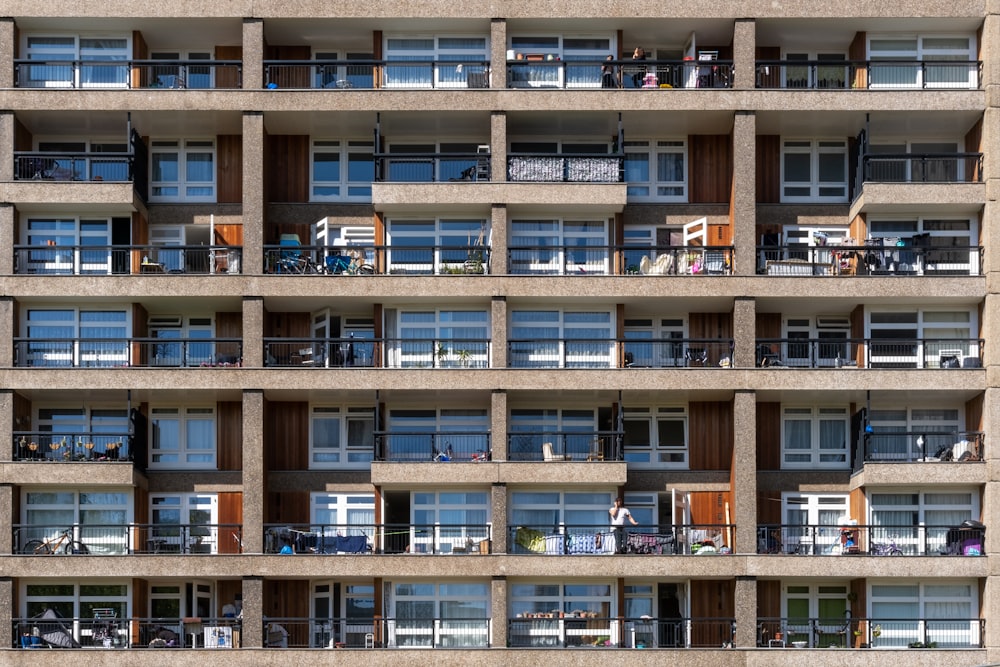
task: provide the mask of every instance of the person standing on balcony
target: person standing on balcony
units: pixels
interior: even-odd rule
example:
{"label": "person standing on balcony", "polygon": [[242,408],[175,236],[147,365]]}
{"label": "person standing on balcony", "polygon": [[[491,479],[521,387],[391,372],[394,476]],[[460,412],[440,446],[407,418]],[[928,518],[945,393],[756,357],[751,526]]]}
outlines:
{"label": "person standing on balcony", "polygon": [[[633,87],[638,89],[642,87],[647,69],[646,69],[645,65],[638,65],[633,67],[632,76]],[[646,54],[642,46],[637,46],[634,51],[632,57],[632,61],[646,61]]]}
{"label": "person standing on balcony", "polygon": [[608,55],[605,62],[601,67],[601,78],[602,88],[618,88],[621,84],[620,78],[621,72],[620,68],[612,64],[614,59],[614,55]]}
{"label": "person standing on balcony", "polygon": [[624,505],[622,497],[616,497],[614,504],[609,510],[609,514],[611,518],[611,526],[615,536],[617,553],[624,553],[626,549],[625,531],[624,528],[626,519],[633,525],[638,525],[638,523]]}

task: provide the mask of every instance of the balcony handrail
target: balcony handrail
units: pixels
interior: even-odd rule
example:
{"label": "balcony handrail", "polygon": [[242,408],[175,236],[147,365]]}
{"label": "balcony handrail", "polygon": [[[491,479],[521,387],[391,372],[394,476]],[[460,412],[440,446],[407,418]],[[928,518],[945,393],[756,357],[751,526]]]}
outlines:
{"label": "balcony handrail", "polygon": [[981,463],[985,461],[985,433],[977,431],[960,431],[943,432],[925,431],[900,433],[891,431],[882,432],[876,424],[863,434],[861,442],[864,463],[902,463],[919,462],[923,463],[964,462]]}
{"label": "balcony handrail", "polygon": [[472,429],[465,431],[411,431],[401,430],[379,431],[374,432],[376,461],[405,462],[481,463],[492,460],[491,432]]}
{"label": "balcony handrail", "polygon": [[[209,69],[213,72],[226,68],[233,68],[235,72],[232,86],[225,86],[226,89],[238,89],[242,87],[242,60],[219,59],[193,60],[187,59],[169,59],[160,60],[138,59],[119,60],[53,59],[36,60],[36,59],[14,59],[14,87],[36,87],[25,83],[31,79],[30,71],[34,68],[54,68],[66,70],[66,76],[38,77],[39,80],[64,84],[68,88],[107,89],[145,89],[159,86],[141,75],[134,80],[133,75],[146,74],[145,70],[152,68],[169,68],[173,67]],[[122,76],[114,81],[88,81],[78,85],[77,74],[84,68],[91,68],[95,70],[121,70]],[[223,89],[214,82],[211,87],[198,88],[202,90]],[[183,82],[179,85],[167,86],[173,88],[184,88],[188,86]]]}
{"label": "balcony handrail", "polygon": [[[985,250],[983,245],[959,245],[937,246],[929,245],[922,239],[901,239],[903,243],[878,237],[861,244],[856,243],[820,246],[809,246],[797,244],[757,245],[757,273],[761,275],[804,277],[829,276],[881,277],[889,276],[912,277],[962,277],[983,275]],[[885,245],[884,240],[892,241],[892,245]]]}
{"label": "balcony handrail", "polygon": [[841,337],[777,338],[756,338],[756,366],[766,368],[838,369],[847,368],[882,369],[981,370],[983,366],[985,338],[857,338],[845,336]]}
{"label": "balcony handrail", "polygon": [[511,338],[507,340],[509,368],[530,369],[575,368],[581,369],[630,368],[733,368],[732,360],[735,349],[735,338],[685,338],[658,340],[648,340],[625,338],[572,338],[557,336],[549,338]]}
{"label": "balcony handrail", "polygon": [[[83,544],[88,555],[161,554],[190,554],[194,553],[233,554],[242,553],[242,524],[231,523],[182,524],[133,522],[121,524],[73,524],[68,527],[73,541]],[[67,524],[12,524],[12,553],[26,555],[44,555],[50,552],[34,549],[38,543],[52,540],[67,530]],[[74,553],[61,547],[50,550],[54,554]]]}
{"label": "balcony handrail", "polygon": [[225,244],[168,246],[144,244],[84,245],[62,243],[55,245],[14,245],[14,274],[74,275],[177,275],[181,274],[208,275],[240,274],[242,262],[242,246]]}
{"label": "balcony handrail", "polygon": [[[980,152],[956,152],[949,153],[867,153],[860,156],[863,168],[863,182],[904,183],[984,183],[983,164],[984,153]],[[888,166],[877,172],[879,164],[885,164]],[[912,172],[920,166],[917,176]],[[909,168],[900,170],[901,165]]]}
{"label": "balcony handrail", "polygon": [[600,616],[597,612],[582,610],[576,612],[552,611],[518,613],[516,617],[507,619],[509,646],[523,648],[556,649],[585,646],[599,646],[619,648],[635,648],[641,642],[645,648],[706,648],[733,647],[735,638],[737,620],[732,617],[683,617],[666,619],[651,617],[629,618]]}
{"label": "balcony handrail", "polygon": [[[433,648],[490,648],[492,619],[488,617],[466,617],[428,616],[400,618],[376,616],[371,618],[323,619],[299,617],[268,617],[264,625],[265,648],[406,648],[410,647]],[[336,635],[345,640],[350,636],[354,641],[337,641]]]}
{"label": "balcony handrail", "polygon": [[[59,152],[37,151],[14,151],[14,180],[37,180],[46,182],[69,181],[96,182],[133,182],[134,153],[128,152]],[[114,170],[101,170],[103,173],[91,174],[87,167],[101,164],[123,164],[124,169]],[[68,168],[61,163],[69,162]],[[80,162],[81,169],[77,167]]]}
{"label": "balcony handrail", "polygon": [[773,555],[816,555],[923,556],[958,555],[979,556],[985,554],[985,526],[920,524],[909,526],[844,523],[833,524],[763,524],[757,526],[757,553]]}
{"label": "balcony handrail", "polygon": [[[15,367],[59,368],[162,367],[167,366],[192,367],[232,367],[242,365],[242,338],[155,338],[141,337],[59,338],[47,339],[31,337],[18,337],[13,340]],[[158,356],[164,354],[163,349],[170,353],[168,361]]]}
{"label": "balcony handrail", "polygon": [[412,553],[439,554],[490,554],[493,537],[493,525],[489,522],[481,524],[446,524],[376,523],[332,524],[288,522],[264,524],[264,554],[279,554],[286,543],[297,554],[321,555],[326,554],[389,554]]}
{"label": "balcony handrail", "polygon": [[[487,182],[491,180],[492,162],[490,153],[467,152],[385,153],[380,152],[373,155],[375,166],[375,182]],[[432,167],[430,178],[419,177],[407,178],[394,177],[391,171],[392,167],[407,164],[417,164]],[[446,173],[445,166],[452,166],[452,171]]]}
{"label": "balcony handrail", "polygon": [[[201,634],[206,630],[225,631],[227,648],[241,648],[238,629],[242,626],[242,619],[226,616],[221,617],[173,618],[168,617],[150,618],[117,616],[116,607],[125,603],[107,602],[108,615],[96,615],[87,617],[40,616],[11,618],[13,648],[103,648],[107,649],[188,648],[206,648]],[[194,637],[195,645],[190,644]]]}
{"label": "balcony handrail", "polygon": [[[734,61],[725,59],[696,60],[660,59],[633,60],[581,59],[566,60],[558,58],[547,59],[547,54],[523,54],[524,58],[506,61],[508,88],[537,89],[599,89],[603,87],[602,68],[612,67],[613,79],[611,88],[630,90],[656,90],[722,88],[731,88],[733,84]],[[574,71],[583,76],[571,76]]]}
{"label": "balcony handrail", "polygon": [[858,646],[862,648],[984,648],[986,644],[986,618],[928,618],[858,617],[847,614],[831,617],[757,617],[757,642],[762,647],[801,645],[810,648],[825,648],[829,647],[850,648]]}
{"label": "balcony handrail", "polygon": [[[885,89],[915,89],[919,87],[905,80],[890,82],[885,79],[887,69],[899,68],[909,71],[918,70],[920,74],[920,89],[979,89],[982,85],[983,60],[939,60],[931,58],[920,60],[886,59],[870,60],[829,60],[819,59],[797,60],[775,59],[757,59],[755,63],[755,84],[758,89],[818,90]],[[964,86],[957,86],[955,81],[935,81],[933,77],[928,77],[927,72],[935,70],[974,72],[975,81]],[[821,70],[830,72],[825,78],[820,76]],[[844,73],[842,77],[832,75],[838,70]],[[799,75],[804,69],[807,73],[804,79]],[[795,77],[789,82],[789,71]]]}
{"label": "balcony handrail", "polygon": [[557,460],[568,461],[624,461],[623,446],[624,432],[612,430],[578,431],[567,431],[540,429],[528,432],[512,432],[507,434],[508,461],[544,461],[547,453],[543,451],[543,444],[547,443],[551,444],[551,453]]}
{"label": "balcony handrail", "polygon": [[[341,59],[291,60],[267,59],[263,61],[265,88],[303,90],[348,89],[357,87],[365,89],[390,88],[440,88],[447,89],[488,87],[489,60],[471,57],[457,60],[440,60],[433,58],[420,58],[412,60],[380,59]],[[397,79],[399,70],[420,70],[429,69],[428,76],[409,79],[405,77]],[[284,70],[293,70],[290,76],[283,76]]]}
{"label": "balcony handrail", "polygon": [[524,524],[508,526],[508,553],[545,555],[611,554],[674,555],[691,555],[703,553],[731,553],[736,531],[736,524],[687,524],[660,526],[636,526],[614,527],[605,522],[600,524]]}
{"label": "balcony handrail", "polygon": [[595,183],[625,183],[624,155],[613,153],[510,153],[507,157],[507,180],[511,182],[572,182]]}
{"label": "balcony handrail", "polygon": [[40,431],[15,431],[11,433],[12,443],[12,460],[17,461],[48,462],[107,462],[130,461],[132,457],[131,445],[134,434],[129,431],[121,431],[117,433],[86,431],[62,432]]}

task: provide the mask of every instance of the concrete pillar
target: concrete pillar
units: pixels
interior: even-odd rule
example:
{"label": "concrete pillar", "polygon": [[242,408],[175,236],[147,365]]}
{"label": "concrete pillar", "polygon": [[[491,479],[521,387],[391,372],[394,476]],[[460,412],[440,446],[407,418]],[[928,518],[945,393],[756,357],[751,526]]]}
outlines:
{"label": "concrete pillar", "polygon": [[[10,17],[0,17],[0,62],[6,63],[12,65],[17,53],[17,45],[15,40],[16,32],[16,27],[14,19]],[[8,89],[14,87],[14,70],[13,66],[0,67],[0,89]]]}
{"label": "concrete pillar", "polygon": [[[15,430],[22,430],[14,427],[14,398],[13,391],[6,389],[0,389],[0,434],[12,434]],[[14,449],[17,445],[13,436],[7,437],[7,444],[0,446],[0,463],[12,461]],[[0,553],[11,553],[9,550],[5,551],[0,548]],[[0,543],[2,543],[2,529],[0,529]]]}
{"label": "concrete pillar", "polygon": [[[0,646],[10,647],[15,646],[14,630],[12,620],[20,616],[19,612],[14,607],[15,591],[13,578],[9,577],[0,577]],[[20,661],[12,657],[12,663],[16,664]]]}
{"label": "concrete pillar", "polygon": [[734,437],[732,487],[732,508],[731,521],[737,525],[735,554],[756,554],[757,493],[756,443],[754,435],[756,431],[756,392],[745,390],[737,390],[733,399],[734,420]]}
{"label": "concrete pillar", "polygon": [[263,554],[264,516],[266,481],[263,440],[263,420],[264,402],[262,389],[248,389],[243,391],[242,411],[243,459],[242,481],[243,521],[243,553]]}
{"label": "concrete pillar", "polygon": [[491,553],[498,554],[507,553],[507,543],[508,539],[507,530],[507,519],[508,497],[507,488],[504,483],[497,482],[491,486],[491,518],[493,530]]}
{"label": "concrete pillar", "polygon": [[735,584],[735,610],[736,626],[735,647],[742,648],[754,648],[757,644],[757,581],[755,576],[737,576]]}
{"label": "concrete pillar", "polygon": [[756,120],[754,112],[737,112],[734,119],[733,142],[734,174],[733,202],[732,203],[734,232],[733,241],[735,248],[735,275],[746,276],[754,275],[756,268],[756,187],[755,183],[756,129]]}
{"label": "concrete pillar", "polygon": [[491,303],[491,336],[492,356],[491,369],[502,369],[508,367],[507,332],[507,308],[506,297],[500,296],[493,296]]}
{"label": "concrete pillar", "polygon": [[737,18],[734,27],[733,50],[734,70],[733,89],[749,90],[754,89],[756,84],[756,60],[755,19],[749,18]]}
{"label": "concrete pillar", "polygon": [[263,18],[243,18],[242,51],[242,88],[252,90],[263,88],[264,83],[263,64],[265,43],[263,31]]}
{"label": "concrete pillar", "polygon": [[[14,180],[14,163],[13,152],[15,149],[15,129],[16,117],[12,112],[4,111],[0,113],[0,182],[9,182]],[[13,239],[14,237],[4,237]]]}
{"label": "concrete pillar", "polygon": [[248,275],[261,275],[263,270],[264,189],[264,137],[263,114],[259,112],[248,111],[243,114],[243,170],[242,191],[243,195],[242,213],[244,237],[242,258],[243,274]]}
{"label": "concrete pillar", "polygon": [[507,391],[498,389],[491,393],[490,417],[491,421],[491,460],[496,461],[508,461],[508,456],[506,435],[507,431]]}
{"label": "concrete pillar", "polygon": [[756,320],[755,299],[747,297],[736,297],[734,302],[733,317],[733,336],[735,343],[732,362],[734,368],[754,368],[756,361]]}
{"label": "concrete pillar", "polygon": [[490,55],[491,65],[491,88],[505,89],[507,85],[506,55],[507,33],[506,19],[494,17],[491,21],[491,51]]}
{"label": "concrete pillar", "polygon": [[242,580],[242,616],[241,643],[243,648],[263,648],[263,578],[258,576],[244,576]]}
{"label": "concrete pillar", "polygon": [[[988,473],[982,500],[984,508],[995,508],[1000,501],[1000,475],[997,471],[1000,460],[1000,448],[990,446],[989,438],[984,453]],[[995,570],[991,568],[991,574],[986,577],[982,600],[983,617],[987,619],[1000,618],[1000,577]],[[986,433],[995,433],[994,425],[1000,425],[1000,388],[986,389],[984,401],[984,420],[983,428]],[[997,532],[987,530],[985,537],[984,554],[995,559],[1000,555],[1000,536]],[[988,632],[984,634],[985,647],[989,650],[990,660],[997,660],[1000,655],[1000,633]],[[984,520],[988,525],[994,513],[987,512]],[[995,355],[989,355],[995,359]]]}
{"label": "concrete pillar", "polygon": [[506,648],[508,644],[507,619],[507,582],[505,576],[495,576],[491,582],[491,615],[492,621],[490,643],[491,648]]}
{"label": "concrete pillar", "polygon": [[243,358],[243,367],[257,368],[264,366],[263,345],[262,336],[263,332],[264,310],[262,296],[246,296],[243,298],[242,321]]}
{"label": "concrete pillar", "polygon": [[[0,296],[0,340],[4,340],[11,341],[17,333],[14,329],[14,313],[16,304],[13,297],[5,296]],[[13,354],[13,345],[0,345],[0,368],[8,368],[13,367],[14,363]],[[0,215],[2,217],[3,207],[0,207]],[[12,238],[11,236],[1,237],[0,238]]]}
{"label": "concrete pillar", "polygon": [[13,524],[18,522],[18,518],[13,511],[16,504],[14,496],[15,488],[13,484],[1,484],[0,489],[0,521],[0,553],[5,554],[11,554],[15,552],[13,534]]}
{"label": "concrete pillar", "polygon": [[502,182],[507,180],[506,164],[507,158],[507,121],[506,112],[495,111],[491,113],[490,141],[491,161],[491,182]]}
{"label": "concrete pillar", "polygon": [[491,211],[490,258],[489,273],[493,275],[507,275],[509,271],[508,266],[508,232],[509,226],[507,216],[508,211],[505,204],[493,204]]}

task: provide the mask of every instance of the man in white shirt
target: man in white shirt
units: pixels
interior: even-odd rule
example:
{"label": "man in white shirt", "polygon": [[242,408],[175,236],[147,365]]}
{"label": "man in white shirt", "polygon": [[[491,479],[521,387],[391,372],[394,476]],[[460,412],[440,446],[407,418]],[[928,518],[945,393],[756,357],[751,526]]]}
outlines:
{"label": "man in white shirt", "polygon": [[626,544],[624,527],[626,519],[633,525],[638,525],[638,523],[631,514],[629,510],[624,506],[622,497],[616,497],[613,507],[609,509],[609,514],[611,518],[611,526],[614,532],[616,541],[616,548],[619,553],[624,553],[626,549]]}

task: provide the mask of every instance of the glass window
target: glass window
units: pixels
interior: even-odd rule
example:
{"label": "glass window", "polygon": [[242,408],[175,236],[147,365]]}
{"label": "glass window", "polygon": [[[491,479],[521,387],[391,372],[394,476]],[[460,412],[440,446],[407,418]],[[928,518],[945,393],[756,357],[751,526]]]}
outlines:
{"label": "glass window", "polygon": [[397,315],[398,329],[398,341],[390,348],[390,360],[395,360],[394,367],[413,368],[425,367],[452,368],[474,367],[483,368],[488,367],[489,336],[489,313],[484,310],[433,310],[429,311],[399,311]]}
{"label": "glass window", "polygon": [[625,176],[629,201],[666,201],[683,202],[687,201],[687,151],[686,142],[682,140],[656,140],[652,141],[625,141]]}
{"label": "glass window", "polygon": [[515,310],[511,312],[510,349],[510,366],[516,368],[606,368],[615,366],[615,341],[612,333],[614,316],[609,311],[537,311]]}
{"label": "glass window", "polygon": [[374,180],[374,171],[373,142],[349,140],[314,140],[312,144],[311,159],[311,178],[310,201],[371,201],[371,184]]}
{"label": "glass window", "polygon": [[119,37],[107,36],[51,36],[27,35],[24,39],[24,48],[27,59],[46,62],[39,65],[32,64],[22,69],[18,82],[19,87],[38,87],[123,88],[129,86],[129,65],[124,62],[131,58],[131,40],[126,36]]}
{"label": "glass window", "polygon": [[310,445],[310,469],[335,468],[364,468],[369,466],[373,458],[374,435],[374,408],[366,407],[312,406]]}
{"label": "glass window", "polygon": [[213,407],[151,407],[150,412],[150,466],[157,468],[214,469],[216,465],[216,436],[215,411]]}
{"label": "glass window", "polygon": [[782,146],[782,202],[846,202],[848,194],[847,179],[847,146],[844,140],[784,140]]}
{"label": "glass window", "polygon": [[617,613],[614,594],[615,586],[609,582],[596,580],[576,583],[550,582],[514,582],[510,584],[509,616],[511,620],[509,641],[512,647],[549,647],[599,645],[613,646],[618,644],[617,625],[612,619]]}
{"label": "glass window", "polygon": [[870,627],[879,624],[883,632],[875,641],[876,648],[906,648],[910,642],[918,640],[936,643],[939,648],[962,648],[979,647],[981,643],[978,594],[979,586],[975,581],[936,579],[932,582],[881,582],[872,584],[870,598],[871,610]]}
{"label": "glass window", "polygon": [[847,408],[839,407],[785,407],[783,411],[783,441],[782,468],[848,468],[848,415]]}
{"label": "glass window", "polygon": [[411,220],[394,219],[387,222],[387,241],[390,246],[387,256],[390,273],[400,272],[420,274],[455,273],[484,273],[488,271],[488,245],[490,241],[488,223],[486,219],[433,219]]}
{"label": "glass window", "polygon": [[150,200],[162,202],[173,201],[200,202],[214,202],[216,198],[215,157],[215,140],[151,140],[150,159],[151,163],[150,180],[151,185]]}
{"label": "glass window", "polygon": [[237,527],[221,527],[218,522],[218,503],[217,494],[150,494],[150,518],[153,525],[150,529],[151,552],[203,553],[218,553],[219,539],[229,539]]}
{"label": "glass window", "polygon": [[687,420],[685,407],[660,407],[658,408],[629,408],[624,414],[624,442],[625,460],[630,463],[647,464],[653,467],[665,467],[683,469],[687,469]]}
{"label": "glass window", "polygon": [[[22,492],[22,521],[24,525],[18,532],[15,548],[22,552],[33,539],[49,543],[52,550],[58,552],[72,541],[80,542],[86,551],[95,555],[108,554],[123,554],[128,552],[128,532],[127,527],[131,520],[132,492],[126,489],[74,490],[32,489]],[[71,532],[64,544],[59,544],[60,535],[68,528]]]}
{"label": "glass window", "polygon": [[416,646],[462,648],[486,648],[489,642],[490,594],[488,583],[476,581],[453,581],[448,583],[409,582],[396,582],[392,584],[393,614],[396,622],[391,625],[389,641],[390,646],[409,647]]}

